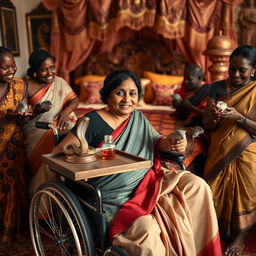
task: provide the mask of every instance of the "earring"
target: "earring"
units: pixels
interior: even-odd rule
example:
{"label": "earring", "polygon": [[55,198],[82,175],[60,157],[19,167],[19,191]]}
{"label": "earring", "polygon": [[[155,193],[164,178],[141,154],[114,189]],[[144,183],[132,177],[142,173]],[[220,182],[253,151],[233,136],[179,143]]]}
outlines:
{"label": "earring", "polygon": [[253,76],[255,75],[253,71],[251,74],[251,77],[255,77]]}
{"label": "earring", "polygon": [[105,111],[108,112],[109,112],[110,108],[109,110],[108,104],[105,108]]}
{"label": "earring", "polygon": [[33,74],[34,79],[37,75],[36,73],[33,73]]}

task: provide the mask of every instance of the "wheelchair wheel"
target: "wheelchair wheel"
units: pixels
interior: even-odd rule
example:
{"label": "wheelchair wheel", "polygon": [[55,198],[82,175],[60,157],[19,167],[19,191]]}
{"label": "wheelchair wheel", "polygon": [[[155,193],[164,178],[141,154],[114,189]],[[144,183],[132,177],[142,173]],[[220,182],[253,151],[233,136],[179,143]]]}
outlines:
{"label": "wheelchair wheel", "polygon": [[52,242],[55,246],[56,251],[55,255],[62,255],[95,256],[95,250],[90,227],[81,206],[76,198],[71,191],[60,182],[49,181],[41,185],[32,199],[30,207],[30,214],[29,218],[30,230],[32,242],[36,255],[47,255],[44,241]]}

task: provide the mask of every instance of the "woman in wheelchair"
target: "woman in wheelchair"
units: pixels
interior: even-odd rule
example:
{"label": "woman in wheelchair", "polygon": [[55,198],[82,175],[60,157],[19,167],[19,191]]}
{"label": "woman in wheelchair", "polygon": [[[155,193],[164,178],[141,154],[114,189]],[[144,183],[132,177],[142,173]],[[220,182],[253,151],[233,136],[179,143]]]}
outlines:
{"label": "woman in wheelchair", "polygon": [[[104,209],[109,223],[109,228],[112,244],[123,248],[131,255],[156,255],[160,256],[167,255],[221,255],[218,227],[211,192],[208,186],[202,179],[187,171],[173,171],[163,168],[158,155],[158,151],[169,151],[184,152],[187,144],[186,139],[174,141],[171,134],[166,137],[159,134],[150,124],[140,111],[136,111],[137,104],[142,95],[140,81],[134,73],[126,70],[118,70],[109,74],[104,81],[104,86],[100,92],[102,101],[106,103],[106,107],[86,114],[91,119],[85,135],[89,145],[98,148],[106,135],[111,134],[117,149],[152,160],[152,167],[148,169],[105,176],[92,179],[101,190]],[[70,143],[80,144],[76,135],[76,125],[72,130],[56,148],[53,152],[60,152],[63,145]]]}

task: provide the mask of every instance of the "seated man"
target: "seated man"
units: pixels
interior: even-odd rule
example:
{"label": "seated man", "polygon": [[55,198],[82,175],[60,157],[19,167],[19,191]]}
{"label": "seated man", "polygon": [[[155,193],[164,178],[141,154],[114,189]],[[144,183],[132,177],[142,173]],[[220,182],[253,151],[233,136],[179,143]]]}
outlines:
{"label": "seated man", "polygon": [[190,64],[186,66],[184,74],[184,82],[182,88],[178,92],[178,93],[173,95],[173,105],[176,110],[175,114],[178,119],[184,120],[188,119],[189,116],[194,115],[194,120],[193,125],[201,125],[201,118],[205,104],[206,97],[207,97],[210,86],[209,84],[203,84],[203,79],[204,75],[201,68],[196,64]]}

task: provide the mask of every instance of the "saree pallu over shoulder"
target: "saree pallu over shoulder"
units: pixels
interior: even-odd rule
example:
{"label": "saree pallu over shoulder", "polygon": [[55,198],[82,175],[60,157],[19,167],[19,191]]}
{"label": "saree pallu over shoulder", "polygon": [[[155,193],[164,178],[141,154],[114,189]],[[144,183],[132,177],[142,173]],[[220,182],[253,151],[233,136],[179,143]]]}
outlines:
{"label": "saree pallu over shoulder", "polygon": [[[214,179],[220,172],[234,160],[236,159],[239,154],[253,142],[254,137],[244,129],[237,124],[236,121],[226,120],[222,120],[219,124],[218,128],[211,133],[211,143],[208,152],[207,160],[205,165],[204,176],[207,181]],[[256,82],[254,81],[247,84],[247,85],[237,90],[230,95],[228,100],[227,96],[224,100],[229,107],[235,107],[239,113],[252,120],[256,120]]]}
{"label": "saree pallu over shoulder", "polygon": [[[33,106],[41,102],[44,95],[46,94],[50,87],[55,86],[61,85],[65,88],[63,88],[64,92],[69,86],[64,80],[56,76],[54,82],[51,83],[44,86],[34,94],[32,96],[29,100],[29,103]],[[72,100],[78,96],[71,90],[71,91],[65,93],[65,97],[62,105],[64,106],[66,103]],[[59,91],[60,94],[63,92]],[[68,86],[67,87],[67,88],[64,87]],[[57,89],[55,88],[54,88],[55,90]]]}
{"label": "saree pallu over shoulder", "polygon": [[[134,111],[128,119],[116,129],[112,134],[116,147],[116,149],[148,159],[152,160],[154,153],[154,142],[160,135],[156,132],[154,130],[147,120],[140,111]],[[121,173],[92,179],[92,180],[101,190],[104,209],[108,222],[110,222],[122,205],[132,197],[136,188],[148,171],[148,167],[130,172]],[[145,143],[149,147],[146,147],[141,143]]]}
{"label": "saree pallu over shoulder", "polygon": [[49,83],[51,84],[48,84],[41,88],[34,94],[32,96],[29,100],[29,104],[30,103],[32,107],[38,103],[40,103],[41,98],[44,96],[47,91],[53,84],[54,83]]}
{"label": "saree pallu over shoulder", "polygon": [[16,124],[14,120],[13,121],[9,120],[7,121],[5,118],[7,111],[7,109],[10,109],[15,110],[19,102],[23,100],[26,89],[25,89],[23,81],[21,79],[15,78],[11,84],[10,84],[5,93],[0,101],[0,114],[1,118],[0,125],[1,132],[0,149],[0,159],[1,159],[6,147],[10,142],[10,140],[14,133],[17,128],[16,129]]}
{"label": "saree pallu over shoulder", "polygon": [[[72,100],[77,97],[70,86],[69,86],[65,80],[55,75],[54,81],[50,84],[44,86],[39,90],[29,99],[29,103],[33,106],[44,101],[49,101],[52,103],[52,107],[49,111],[39,115],[33,119],[27,124],[24,126],[25,142],[25,149],[32,175],[35,175],[42,163],[40,159],[41,155],[44,154],[49,153],[52,149],[54,145],[53,133],[50,129],[46,131],[35,127],[35,122],[39,121],[46,122],[50,122],[57,126],[58,122],[58,115],[65,106],[67,104]],[[74,113],[71,113],[70,117],[69,126],[69,130],[73,127],[76,120],[77,119]]]}

